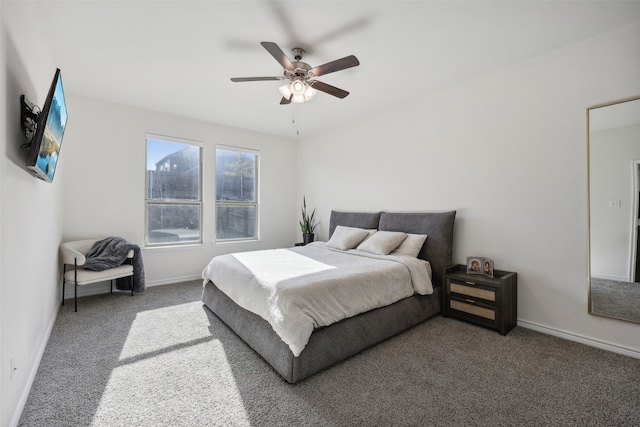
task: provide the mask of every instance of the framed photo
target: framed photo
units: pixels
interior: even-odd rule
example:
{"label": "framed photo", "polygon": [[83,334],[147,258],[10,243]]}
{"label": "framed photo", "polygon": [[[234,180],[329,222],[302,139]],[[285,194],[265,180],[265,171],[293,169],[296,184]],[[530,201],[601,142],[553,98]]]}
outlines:
{"label": "framed photo", "polygon": [[483,258],[483,274],[486,276],[490,277],[494,277],[494,263],[493,259]]}
{"label": "framed photo", "polygon": [[470,274],[482,274],[482,265],[483,265],[481,257],[467,257],[467,263],[466,261],[467,269],[467,273]]}
{"label": "framed photo", "polygon": [[474,257],[467,257],[466,265],[467,269],[467,274],[481,274],[490,277],[494,277],[494,261],[488,258],[480,257],[472,256]]}

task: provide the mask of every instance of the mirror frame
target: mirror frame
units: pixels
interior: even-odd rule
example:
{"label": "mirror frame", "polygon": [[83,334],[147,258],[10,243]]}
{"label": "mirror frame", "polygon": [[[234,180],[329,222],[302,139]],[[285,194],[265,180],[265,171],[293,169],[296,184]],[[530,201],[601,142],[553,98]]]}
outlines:
{"label": "mirror frame", "polygon": [[614,101],[595,105],[587,108],[586,111],[587,148],[586,152],[587,156],[587,241],[588,245],[587,250],[588,254],[588,272],[588,314],[613,319],[640,324],[640,321],[612,316],[595,312],[592,309],[591,269],[591,173],[590,138],[590,111],[601,108],[620,104],[628,102],[640,100],[640,95],[635,96]]}

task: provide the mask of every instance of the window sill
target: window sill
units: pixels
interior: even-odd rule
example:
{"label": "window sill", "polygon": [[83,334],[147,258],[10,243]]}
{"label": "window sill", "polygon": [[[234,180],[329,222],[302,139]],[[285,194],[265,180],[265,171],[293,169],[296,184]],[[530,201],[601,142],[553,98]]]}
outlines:
{"label": "window sill", "polygon": [[148,252],[175,251],[176,250],[191,250],[198,249],[208,246],[203,243],[195,243],[193,244],[173,245],[151,246],[147,246],[143,248],[143,251]]}
{"label": "window sill", "polygon": [[248,239],[246,240],[222,240],[213,242],[213,245],[216,246],[221,245],[221,246],[225,245],[240,244],[251,244],[260,243],[263,241],[260,239]]}

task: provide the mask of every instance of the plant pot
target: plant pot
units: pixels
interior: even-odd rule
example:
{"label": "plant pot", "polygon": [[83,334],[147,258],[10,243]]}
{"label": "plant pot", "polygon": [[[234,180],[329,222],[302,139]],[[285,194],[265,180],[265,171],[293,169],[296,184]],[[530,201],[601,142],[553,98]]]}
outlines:
{"label": "plant pot", "polygon": [[314,241],[314,233],[304,233],[303,236],[303,243],[306,244],[310,243]]}

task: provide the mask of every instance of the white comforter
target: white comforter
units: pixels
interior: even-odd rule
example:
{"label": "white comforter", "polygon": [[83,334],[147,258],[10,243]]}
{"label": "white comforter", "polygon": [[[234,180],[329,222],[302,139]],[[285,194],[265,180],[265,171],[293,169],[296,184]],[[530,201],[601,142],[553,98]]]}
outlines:
{"label": "white comforter", "polygon": [[218,256],[212,259],[202,273],[204,283],[211,281],[237,304],[267,320],[279,336],[290,348],[294,356],[299,356],[306,345],[314,328],[328,325],[370,310],[391,304],[416,293],[425,295],[433,293],[430,264],[426,261],[405,256],[382,256],[356,250],[340,251],[326,247],[321,241],[303,247],[245,252]]}

